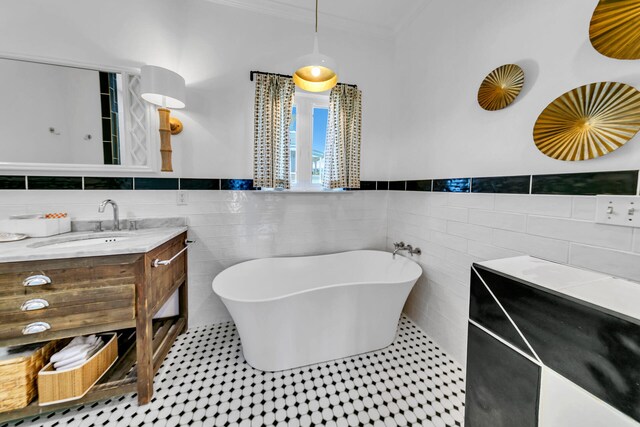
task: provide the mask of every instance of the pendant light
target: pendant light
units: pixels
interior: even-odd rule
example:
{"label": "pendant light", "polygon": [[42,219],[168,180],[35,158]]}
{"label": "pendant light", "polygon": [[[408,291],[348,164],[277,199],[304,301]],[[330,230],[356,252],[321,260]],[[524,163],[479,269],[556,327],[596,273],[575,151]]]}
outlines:
{"label": "pendant light", "polygon": [[338,79],[336,62],[330,57],[320,53],[318,43],[318,0],[316,0],[315,28],[313,52],[298,59],[293,77],[296,86],[306,91],[313,92],[321,92],[329,90],[337,84]]}

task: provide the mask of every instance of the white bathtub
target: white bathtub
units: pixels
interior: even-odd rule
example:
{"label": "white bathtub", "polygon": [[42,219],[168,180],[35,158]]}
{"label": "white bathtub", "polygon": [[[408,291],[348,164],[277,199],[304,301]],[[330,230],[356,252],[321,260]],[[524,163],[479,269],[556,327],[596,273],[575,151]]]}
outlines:
{"label": "white bathtub", "polygon": [[265,371],[278,371],[345,357],[384,348],[393,342],[402,308],[409,293],[422,272],[418,264],[402,256],[393,257],[389,252],[362,250],[319,256],[259,259],[232,266],[221,273],[213,280],[213,290],[223,301],[234,320],[240,336],[246,361],[255,368]]}

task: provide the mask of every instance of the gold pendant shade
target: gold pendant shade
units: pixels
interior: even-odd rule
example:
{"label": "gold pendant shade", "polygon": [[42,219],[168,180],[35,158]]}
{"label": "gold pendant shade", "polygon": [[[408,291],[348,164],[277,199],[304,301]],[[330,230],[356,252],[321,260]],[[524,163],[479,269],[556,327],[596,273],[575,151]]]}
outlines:
{"label": "gold pendant shade", "polygon": [[533,132],[533,138],[538,149],[546,155],[555,159],[569,161],[577,161],[597,158],[612,152],[626,143],[640,130],[640,92],[631,86],[616,82],[599,82],[579,87],[562,95],[549,104],[536,121]]}
{"label": "gold pendant shade", "polygon": [[600,0],[592,16],[589,32],[591,43],[598,52],[610,58],[631,60],[640,58],[640,0]]}
{"label": "gold pendant shade", "polygon": [[518,65],[512,64],[508,64],[497,68],[490,73],[484,80],[480,86],[477,97],[479,105],[486,110],[493,111],[503,109],[512,103],[519,94],[524,84],[524,72]]}
{"label": "gold pendant shade", "polygon": [[338,78],[337,74],[331,69],[326,67],[313,65],[315,66],[304,66],[295,71],[293,78],[295,84],[303,90],[311,92],[322,92],[332,89],[337,84]]}

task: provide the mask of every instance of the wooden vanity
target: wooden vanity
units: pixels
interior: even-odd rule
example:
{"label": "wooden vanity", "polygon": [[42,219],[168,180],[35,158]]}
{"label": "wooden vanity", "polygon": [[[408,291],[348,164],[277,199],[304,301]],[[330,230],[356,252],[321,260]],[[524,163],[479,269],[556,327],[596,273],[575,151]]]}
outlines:
{"label": "wooden vanity", "polygon": [[[45,412],[104,399],[137,391],[139,404],[149,403],[153,393],[153,378],[178,335],[186,330],[188,321],[187,296],[187,267],[186,230],[148,252],[88,257],[0,263],[0,346],[5,347],[110,331],[119,331],[119,356],[116,362],[90,391],[82,399],[49,406],[39,406],[36,400],[25,408],[0,414],[0,422],[32,416]],[[176,317],[154,320],[155,315],[177,289],[179,297],[179,313]]]}

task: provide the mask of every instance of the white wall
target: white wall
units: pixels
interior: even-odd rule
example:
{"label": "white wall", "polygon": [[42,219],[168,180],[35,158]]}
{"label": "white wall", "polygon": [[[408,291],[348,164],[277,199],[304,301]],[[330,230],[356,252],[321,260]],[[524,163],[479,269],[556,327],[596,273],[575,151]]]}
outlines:
{"label": "white wall", "polygon": [[264,257],[329,253],[357,249],[384,249],[386,236],[386,207],[387,193],[366,191],[337,194],[289,194],[285,195],[232,191],[187,191],[189,203],[185,206],[176,206],[176,191],[50,191],[30,190],[26,191],[0,190],[0,218],[22,213],[68,212],[73,219],[97,219],[108,220],[112,218],[110,209],[102,214],[97,213],[98,204],[107,197],[118,201],[121,218],[143,218],[181,216],[188,219],[189,237],[199,242],[189,250],[189,300],[190,326],[206,325],[230,320],[229,314],[211,288],[213,278],[224,269],[239,262]]}
{"label": "white wall", "polygon": [[[640,164],[640,136],[636,137],[625,146],[601,159],[582,162],[564,162],[548,158],[536,149],[532,138],[533,126],[540,112],[553,100],[565,92],[581,85],[598,81],[621,81],[640,88],[640,75],[637,61],[622,61],[606,58],[593,49],[588,38],[589,22],[598,0],[499,0],[465,1],[432,0],[417,18],[399,34],[396,43],[394,120],[390,179],[435,178],[634,169]],[[525,71],[525,86],[514,104],[501,111],[489,112],[480,108],[476,100],[478,87],[486,75],[495,68],[506,63],[518,63]]]}
{"label": "white wall", "polygon": [[[119,66],[159,65],[175,70],[185,77],[188,88],[187,109],[173,112],[185,125],[184,133],[173,138],[175,176],[252,178],[253,85],[249,80],[249,71],[258,70],[291,74],[295,58],[311,51],[313,30],[312,25],[224,6],[205,0],[116,0],[105,2],[94,0],[64,0],[53,2],[46,0],[8,0],[3,2],[0,18],[0,53],[5,52],[70,59],[76,61]],[[363,120],[362,179],[376,179],[386,174],[391,125],[390,84],[393,41],[321,27],[321,50],[333,56],[340,64],[340,81],[359,84],[363,91]]]}

